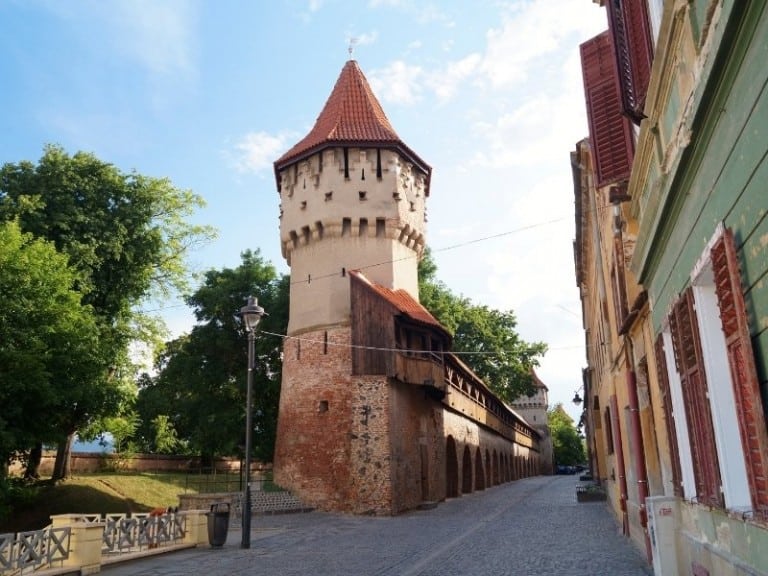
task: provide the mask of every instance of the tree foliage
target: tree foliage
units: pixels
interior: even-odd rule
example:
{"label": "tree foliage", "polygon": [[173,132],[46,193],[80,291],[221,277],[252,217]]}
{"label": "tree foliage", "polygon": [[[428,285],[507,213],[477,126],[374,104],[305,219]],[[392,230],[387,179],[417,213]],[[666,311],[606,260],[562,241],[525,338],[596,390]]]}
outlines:
{"label": "tree foliage", "polygon": [[[37,164],[27,161],[0,167],[0,221],[17,221],[22,231],[50,242],[59,253],[66,255],[74,276],[73,288],[81,295],[78,305],[90,307],[95,323],[91,345],[100,362],[79,366],[79,378],[70,383],[62,373],[57,373],[55,380],[69,399],[69,406],[56,415],[60,444],[67,442],[57,461],[54,477],[66,476],[68,461],[66,447],[76,431],[100,417],[115,414],[127,381],[132,379],[129,351],[130,342],[154,332],[155,324],[137,312],[137,305],[147,298],[186,287],[184,257],[188,249],[213,235],[209,228],[188,224],[185,219],[196,208],[202,205],[202,199],[188,191],[177,189],[166,179],[152,178],[133,172],[127,174],[87,153],[79,152],[71,156],[58,146],[48,146]],[[26,415],[29,420],[49,416],[34,409]],[[84,371],[96,368],[87,378]],[[65,382],[73,386],[64,389]]]}
{"label": "tree foliage", "polygon": [[282,339],[271,334],[284,334],[287,328],[289,277],[279,277],[272,265],[265,263],[258,252],[245,251],[241,256],[241,265],[234,269],[212,270],[206,273],[203,285],[186,300],[194,309],[197,322],[189,334],[170,342],[157,361],[158,376],[143,379],[137,404],[143,423],[140,433],[146,444],[151,444],[156,436],[149,424],[162,416],[167,417],[179,439],[204,457],[242,453],[245,433],[245,404],[247,361],[247,335],[233,317],[250,295],[256,296],[269,315],[261,321],[255,343],[253,434],[255,456],[270,461],[274,448],[281,373]]}
{"label": "tree foliage", "polygon": [[557,465],[570,466],[576,465],[584,462],[585,458],[583,441],[576,428],[572,419],[564,410],[561,403],[557,403],[548,413],[549,426],[551,433],[553,444],[555,462]]}
{"label": "tree foliage", "polygon": [[517,322],[513,311],[499,311],[484,305],[476,305],[468,298],[456,295],[442,282],[436,279],[437,267],[428,249],[419,264],[419,294],[421,303],[453,334],[453,352],[466,352],[471,354],[461,355],[461,359],[503,400],[511,402],[523,394],[532,394],[535,390],[531,370],[539,364],[539,359],[546,351],[546,344],[538,342],[530,343],[523,340],[516,331]]}
{"label": "tree foliage", "polygon": [[[77,275],[68,265],[66,256],[57,252],[52,243],[22,233],[16,222],[0,223],[0,401],[0,463],[6,463],[10,456],[26,449],[38,442],[52,442],[58,439],[61,413],[75,411],[78,403],[88,410],[100,410],[110,401],[101,389],[107,374],[108,359],[103,356],[98,343],[100,332],[92,307],[81,303],[81,294],[74,289]],[[81,380],[96,384],[95,390],[85,391],[80,384]]]}

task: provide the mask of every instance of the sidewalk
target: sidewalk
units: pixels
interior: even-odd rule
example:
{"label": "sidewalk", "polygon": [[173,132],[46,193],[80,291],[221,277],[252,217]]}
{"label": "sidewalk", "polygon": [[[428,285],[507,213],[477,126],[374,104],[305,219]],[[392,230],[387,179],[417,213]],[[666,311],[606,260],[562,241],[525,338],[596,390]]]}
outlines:
{"label": "sidewalk", "polygon": [[105,568],[102,573],[108,576],[144,575],[148,576],[246,574],[336,576],[341,575],[414,576],[491,575],[646,576],[653,573],[628,540],[621,536],[604,503],[577,503],[575,496],[576,479],[567,475],[524,479],[441,503],[436,509],[413,512],[395,517],[354,517],[316,512],[275,516],[257,516],[253,517],[251,549],[240,549],[241,534],[239,530],[230,531],[226,545],[221,549],[198,548]]}

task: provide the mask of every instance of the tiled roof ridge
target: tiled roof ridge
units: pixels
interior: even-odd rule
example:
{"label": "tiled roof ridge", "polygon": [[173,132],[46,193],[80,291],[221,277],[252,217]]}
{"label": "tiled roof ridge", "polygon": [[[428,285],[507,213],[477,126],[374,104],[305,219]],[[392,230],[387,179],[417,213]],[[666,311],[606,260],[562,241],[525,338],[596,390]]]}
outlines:
{"label": "tiled roof ridge", "polygon": [[358,64],[355,60],[348,60],[341,72],[328,99],[309,133],[285,153],[274,163],[276,172],[291,163],[322,148],[334,143],[368,145],[383,144],[399,148],[416,163],[429,172],[430,167],[402,141],[391,124]]}
{"label": "tiled roof ridge", "polygon": [[402,289],[390,289],[373,282],[358,270],[350,270],[348,273],[366,284],[369,288],[382,297],[411,319],[421,323],[436,327],[450,336],[446,328],[419,302],[406,290]]}

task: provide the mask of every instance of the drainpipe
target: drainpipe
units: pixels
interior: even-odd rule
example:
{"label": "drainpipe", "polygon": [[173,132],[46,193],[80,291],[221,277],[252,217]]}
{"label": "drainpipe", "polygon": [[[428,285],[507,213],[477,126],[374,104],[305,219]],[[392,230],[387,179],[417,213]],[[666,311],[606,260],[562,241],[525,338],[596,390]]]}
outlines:
{"label": "drainpipe", "polygon": [[629,422],[635,442],[635,449],[632,454],[637,480],[640,520],[643,529],[646,548],[647,561],[652,562],[652,550],[647,525],[647,518],[646,499],[649,495],[644,443],[641,426],[636,376],[634,368],[634,354],[631,339],[625,334],[625,351],[627,370],[626,375],[629,406]]}
{"label": "drainpipe", "polygon": [[620,507],[622,514],[622,531],[625,536],[630,536],[630,527],[628,518],[627,503],[628,496],[625,464],[624,459],[621,429],[619,421],[619,416],[617,398],[615,394],[610,397],[612,420],[613,438],[619,477],[620,499]]}
{"label": "drainpipe", "polygon": [[[634,355],[632,341],[628,333],[630,328],[638,316],[647,299],[647,293],[644,289],[634,301],[631,309],[623,320],[618,335],[623,336],[625,357],[627,389],[627,393],[629,405],[629,426],[633,437],[635,441],[632,456],[637,483],[640,522],[643,530],[646,549],[647,561],[652,562],[651,545],[647,525],[647,512],[645,501],[649,494],[645,456],[644,440],[641,427]],[[623,246],[623,221],[619,204],[629,198],[622,189],[611,189],[614,217],[614,234],[618,241],[620,246]],[[626,296],[626,281],[623,264],[620,268],[620,281],[624,286]]]}

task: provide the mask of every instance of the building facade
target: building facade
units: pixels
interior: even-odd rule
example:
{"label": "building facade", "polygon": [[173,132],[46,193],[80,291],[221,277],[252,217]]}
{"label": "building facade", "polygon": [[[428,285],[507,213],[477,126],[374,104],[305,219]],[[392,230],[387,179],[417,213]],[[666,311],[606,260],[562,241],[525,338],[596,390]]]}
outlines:
{"label": "building facade", "polygon": [[[696,2],[607,0],[608,31],[581,46],[590,135],[572,154],[577,209],[576,270],[583,301],[588,363],[584,378],[588,435],[595,474],[621,494],[613,507],[633,538],[640,532],[657,574],[768,574],[768,437],[765,418],[768,377],[768,196],[764,190],[768,165],[768,4],[762,1],[701,0]],[[611,229],[623,252],[604,240]],[[614,278],[612,265],[623,261],[624,274]],[[626,371],[624,381],[614,376],[617,369]],[[627,485],[625,499],[621,469]]]}
{"label": "building facade", "polygon": [[285,342],[275,458],[275,481],[298,495],[305,503],[322,509],[375,514],[391,514],[539,472],[538,433],[490,392],[483,382],[450,351],[451,336],[418,302],[417,263],[425,244],[426,201],[429,196],[431,168],[398,137],[355,60],[347,62],[311,132],[274,163],[281,204],[280,229],[282,252],[291,268],[289,327]]}

